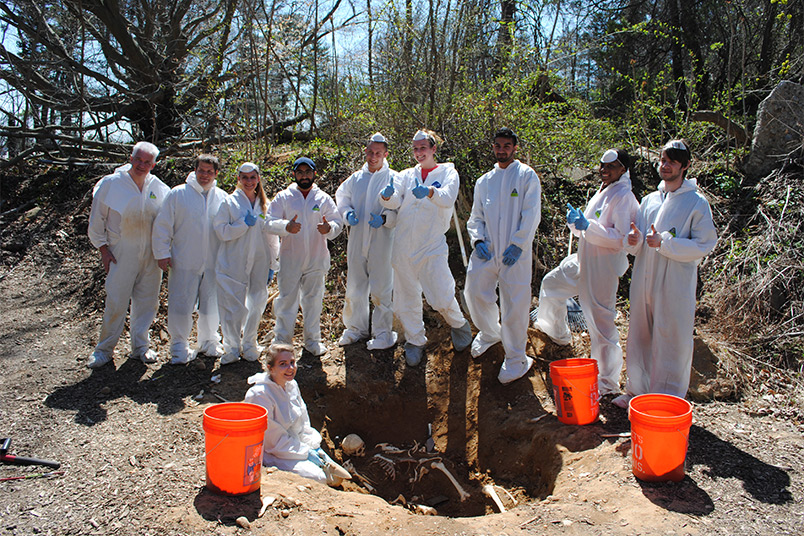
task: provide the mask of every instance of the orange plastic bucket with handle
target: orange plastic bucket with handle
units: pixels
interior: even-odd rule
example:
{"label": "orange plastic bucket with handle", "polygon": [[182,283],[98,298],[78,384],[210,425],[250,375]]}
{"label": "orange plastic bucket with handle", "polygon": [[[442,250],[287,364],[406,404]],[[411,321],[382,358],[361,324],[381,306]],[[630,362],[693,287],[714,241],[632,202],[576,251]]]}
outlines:
{"label": "orange plastic bucket with handle", "polygon": [[563,423],[582,425],[590,423],[596,420],[599,414],[598,395],[598,365],[594,359],[586,358],[572,358],[555,361],[550,364],[550,373],[558,419]]}
{"label": "orange plastic bucket with handle", "polygon": [[692,421],[692,406],[688,401],[675,396],[663,394],[644,394],[632,398],[629,405],[629,419],[631,423],[632,459],[633,474],[642,481],[681,481],[685,475],[684,467],[688,443],[689,432]]}
{"label": "orange plastic bucket with handle", "polygon": [[206,468],[206,487],[214,492],[229,495],[239,495],[254,492],[260,488],[263,438],[267,427],[267,410],[262,406],[246,403],[222,403],[206,408],[203,415],[203,427],[205,434]]}

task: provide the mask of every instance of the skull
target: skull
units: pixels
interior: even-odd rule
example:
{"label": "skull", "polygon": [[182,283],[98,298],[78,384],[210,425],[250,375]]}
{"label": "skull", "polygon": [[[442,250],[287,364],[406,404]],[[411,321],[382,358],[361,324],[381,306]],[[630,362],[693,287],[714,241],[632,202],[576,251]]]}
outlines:
{"label": "skull", "polygon": [[356,456],[360,457],[365,455],[365,443],[357,434],[349,434],[341,441],[341,447],[344,453],[349,456]]}

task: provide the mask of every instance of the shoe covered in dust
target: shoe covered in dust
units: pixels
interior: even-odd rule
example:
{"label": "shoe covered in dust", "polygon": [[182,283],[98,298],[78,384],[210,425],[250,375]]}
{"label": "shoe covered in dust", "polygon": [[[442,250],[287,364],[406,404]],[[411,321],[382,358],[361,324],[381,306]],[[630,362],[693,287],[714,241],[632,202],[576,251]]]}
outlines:
{"label": "shoe covered in dust", "polygon": [[306,351],[316,357],[322,356],[328,352],[327,347],[323,343],[319,342],[310,342],[312,343],[307,343],[304,347]]}
{"label": "shoe covered in dust", "polygon": [[224,354],[224,350],[223,346],[219,341],[213,340],[208,340],[199,344],[199,348],[196,352],[196,355],[202,354],[208,357],[216,358],[221,356]]}
{"label": "shoe covered in dust", "polygon": [[460,328],[451,328],[451,337],[454,349],[459,352],[465,350],[472,342],[472,334],[470,325],[468,321],[466,321]]}
{"label": "shoe covered in dust", "polygon": [[259,360],[261,354],[265,349],[265,347],[260,345],[253,346],[243,346],[243,359],[250,362],[255,362]]}
{"label": "shoe covered in dust", "polygon": [[524,376],[529,370],[533,363],[533,358],[527,355],[523,357],[509,358],[504,359],[502,366],[498,375],[498,379],[503,385],[508,384]]}
{"label": "shoe covered in dust", "polygon": [[612,400],[612,404],[623,409],[628,409],[630,401],[633,397],[633,396],[626,394],[621,394]]}
{"label": "shoe covered in dust", "polygon": [[410,343],[406,343],[404,348],[405,350],[405,356],[407,365],[413,367],[417,366],[421,362],[423,355],[424,346],[418,346]]}
{"label": "shoe covered in dust", "polygon": [[488,339],[485,334],[481,330],[472,342],[471,347],[471,354],[473,358],[476,358],[483,354],[500,341],[500,339]]}
{"label": "shoe covered in dust", "polygon": [[234,363],[240,360],[240,355],[233,353],[224,353],[220,360],[220,365],[225,365],[229,364]]}
{"label": "shoe covered in dust", "polygon": [[367,342],[367,350],[384,350],[393,347],[396,343],[399,335],[393,331],[388,331],[380,334]]}
{"label": "shoe covered in dust", "polygon": [[112,361],[112,357],[111,356],[97,350],[90,355],[87,361],[86,366],[90,368],[99,368]]}
{"label": "shoe covered in dust", "polygon": [[338,346],[345,346],[353,344],[364,338],[364,335],[356,331],[350,329],[346,329],[338,341]]}
{"label": "shoe covered in dust", "polygon": [[158,362],[158,355],[155,351],[151,349],[147,349],[144,353],[138,354],[133,357],[140,359],[141,362],[145,364],[150,364]]}
{"label": "shoe covered in dust", "polygon": [[196,354],[193,352],[191,352],[188,346],[184,345],[184,346],[171,351],[171,358],[169,363],[172,365],[181,365],[186,364],[190,362],[196,358]]}

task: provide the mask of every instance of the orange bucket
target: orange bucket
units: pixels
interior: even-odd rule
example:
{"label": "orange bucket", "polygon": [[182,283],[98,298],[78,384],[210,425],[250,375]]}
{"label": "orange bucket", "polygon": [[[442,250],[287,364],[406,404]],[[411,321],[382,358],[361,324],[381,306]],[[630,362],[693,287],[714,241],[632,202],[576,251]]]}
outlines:
{"label": "orange bucket", "polygon": [[586,358],[574,358],[555,361],[550,364],[550,373],[558,419],[563,423],[582,425],[590,423],[596,420],[599,414],[598,395],[598,368],[597,363],[594,359]]}
{"label": "orange bucket", "polygon": [[689,432],[692,421],[692,406],[688,401],[675,396],[663,394],[645,394],[634,397],[629,403],[629,420],[631,421],[632,465],[633,474],[642,481],[681,481],[685,475],[684,465],[687,451]]}
{"label": "orange bucket", "polygon": [[224,403],[206,407],[203,416],[203,427],[205,434],[206,468],[206,487],[214,492],[229,495],[238,495],[250,493],[260,488],[263,438],[267,427],[267,410],[262,406],[246,403]]}

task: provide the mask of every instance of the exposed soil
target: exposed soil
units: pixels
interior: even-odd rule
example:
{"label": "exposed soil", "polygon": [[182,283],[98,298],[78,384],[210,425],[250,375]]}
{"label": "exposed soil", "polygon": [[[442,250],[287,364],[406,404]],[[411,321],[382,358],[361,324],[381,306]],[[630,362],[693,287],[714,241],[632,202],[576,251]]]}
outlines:
{"label": "exposed soil", "polygon": [[[114,365],[91,371],[83,366],[100,330],[104,282],[97,257],[85,237],[86,203],[49,207],[6,228],[0,282],[0,361],[0,435],[13,438],[11,453],[61,461],[58,475],[1,482],[0,528],[4,534],[245,534],[236,518],[244,516],[255,533],[276,534],[590,534],[804,534],[804,470],[801,413],[780,411],[772,396],[735,402],[695,403],[684,481],[677,483],[643,483],[632,476],[628,418],[624,411],[602,400],[600,421],[586,426],[563,425],[556,419],[548,373],[551,360],[589,354],[585,335],[577,335],[571,347],[559,348],[532,331],[529,336],[538,362],[526,378],[504,387],[495,379],[503,356],[499,345],[477,360],[452,350],[447,329],[437,315],[427,314],[427,361],[417,368],[405,367],[402,348],[370,353],[360,344],[337,348],[343,275],[334,273],[328,288],[325,329],[331,352],[320,359],[303,353],[298,379],[315,427],[322,429],[329,452],[344,462],[339,438],[357,432],[369,446],[366,457],[350,459],[356,469],[376,486],[377,497],[356,481],[335,490],[287,473],[263,470],[261,492],[241,497],[218,496],[205,489],[203,409],[222,400],[241,400],[247,389],[246,378],[262,368],[258,363],[241,362],[220,369],[214,360],[202,357],[187,366],[169,366],[165,298],[151,335],[162,361],[148,366],[128,357],[127,330],[119,343]],[[445,475],[431,468],[423,474],[412,461],[398,463],[392,474],[372,457],[383,442],[408,452],[386,458],[440,459],[470,496],[463,502]],[[48,469],[0,464],[0,478],[35,475]],[[481,488],[493,484],[508,512],[500,514]],[[401,502],[434,505],[439,516],[416,515]],[[260,518],[261,496],[278,498]],[[422,450],[432,424],[434,450]],[[267,333],[271,322],[266,318],[260,332]]]}

